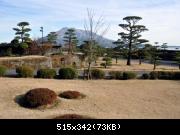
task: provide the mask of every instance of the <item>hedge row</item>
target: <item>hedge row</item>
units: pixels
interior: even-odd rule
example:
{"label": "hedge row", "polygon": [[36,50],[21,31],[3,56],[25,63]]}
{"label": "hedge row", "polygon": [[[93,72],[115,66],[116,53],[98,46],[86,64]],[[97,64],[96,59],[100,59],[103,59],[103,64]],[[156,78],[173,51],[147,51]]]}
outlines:
{"label": "hedge row", "polygon": [[110,73],[109,71],[110,79],[123,80],[136,79],[137,75],[135,72],[127,72],[115,71],[111,71]]}
{"label": "hedge row", "polygon": [[154,71],[149,74],[144,74],[142,75],[142,79],[151,79],[155,80],[155,79],[170,80],[180,80],[180,72],[176,72],[164,71]]}
{"label": "hedge row", "polygon": [[[73,79],[78,77],[78,73],[76,69],[72,68],[62,68],[59,70],[59,74],[58,78],[61,79]],[[16,70],[16,72],[19,78],[20,77],[27,78],[34,77],[34,70],[32,68],[25,66],[20,66],[22,67],[18,67]],[[56,70],[52,69],[39,69],[37,72],[37,78],[42,78],[51,79],[56,77]]]}
{"label": "hedge row", "polygon": [[0,77],[1,77],[5,76],[7,69],[5,66],[0,66]]}
{"label": "hedge row", "polygon": [[[59,75],[57,76],[56,75],[56,70],[52,69],[39,69],[37,72],[37,78],[45,78],[49,79],[54,78],[56,77],[60,79],[73,79],[78,78],[78,73],[76,69],[69,67],[65,68],[61,68],[59,71]],[[148,74],[146,73],[141,76],[141,79],[155,79],[172,80],[180,80],[180,72],[161,71],[153,71]],[[109,78],[112,79],[121,80],[136,79],[137,75],[135,72],[126,72],[116,71],[113,71],[109,72]],[[30,68],[32,67],[25,66],[21,66],[16,69],[16,73],[18,74],[18,77],[28,78],[29,77],[34,77],[34,69]],[[105,73],[103,70],[97,69],[92,69],[91,72],[92,78],[95,79],[104,79],[105,77]],[[3,66],[0,66],[0,77],[4,76],[6,74],[7,68]]]}

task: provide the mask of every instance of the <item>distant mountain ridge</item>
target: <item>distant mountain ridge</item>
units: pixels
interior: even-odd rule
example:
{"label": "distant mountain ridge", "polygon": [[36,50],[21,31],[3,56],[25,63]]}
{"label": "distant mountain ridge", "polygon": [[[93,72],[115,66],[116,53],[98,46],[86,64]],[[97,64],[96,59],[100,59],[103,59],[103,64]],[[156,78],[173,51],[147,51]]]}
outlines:
{"label": "distant mountain ridge", "polygon": [[[99,44],[101,46],[107,48],[115,47],[115,45],[113,43],[114,41],[103,37],[94,33],[94,36],[96,40]],[[77,29],[75,29],[76,35],[79,42],[78,45],[80,45],[84,42],[82,41],[88,40],[88,36],[86,34],[85,30]],[[67,27],[65,27],[60,30],[56,32],[58,36],[57,38],[57,42],[56,40],[57,44],[59,44],[64,45],[64,43],[63,38],[65,33],[69,28]],[[47,40],[47,37],[46,38]]]}

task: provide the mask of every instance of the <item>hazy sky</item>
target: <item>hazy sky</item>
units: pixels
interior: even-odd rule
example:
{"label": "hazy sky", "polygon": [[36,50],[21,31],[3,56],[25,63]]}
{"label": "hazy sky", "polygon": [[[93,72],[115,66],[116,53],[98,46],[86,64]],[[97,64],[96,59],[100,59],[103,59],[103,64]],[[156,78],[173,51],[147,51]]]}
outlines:
{"label": "hazy sky", "polygon": [[114,40],[118,39],[117,33],[121,31],[121,29],[118,25],[119,23],[123,23],[122,18],[126,16],[133,15],[140,16],[144,19],[138,23],[144,25],[150,30],[144,33],[143,37],[150,40],[152,44],[155,40],[161,43],[166,42],[170,45],[180,45],[180,0],[88,0],[90,1],[84,0],[0,0],[0,42],[8,42],[12,40],[14,36],[14,31],[11,29],[16,26],[18,22],[23,21],[27,21],[31,23],[30,27],[32,28],[31,37],[35,38],[40,37],[39,27],[43,25],[46,34],[52,31],[56,31],[64,27],[72,27],[79,28],[83,29],[84,24],[84,20],[86,17],[86,8],[93,9],[97,16],[103,15],[107,23],[111,25],[108,33],[104,36]]}

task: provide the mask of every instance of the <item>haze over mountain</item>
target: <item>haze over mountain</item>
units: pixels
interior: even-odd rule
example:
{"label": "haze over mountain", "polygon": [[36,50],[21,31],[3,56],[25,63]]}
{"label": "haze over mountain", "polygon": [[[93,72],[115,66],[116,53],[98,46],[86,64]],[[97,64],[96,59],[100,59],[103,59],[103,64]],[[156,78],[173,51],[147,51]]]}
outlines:
{"label": "haze over mountain", "polygon": [[[114,41],[103,37],[94,33],[94,36],[96,40],[100,46],[110,48],[110,47],[114,47],[115,45],[113,43]],[[80,29],[75,29],[76,35],[79,42],[78,45],[80,45],[84,42],[82,41],[88,40],[88,37],[85,31]],[[57,43],[58,44],[64,45],[64,43],[63,38],[65,33],[69,28],[67,27],[65,27],[60,30],[56,32],[58,34]]]}

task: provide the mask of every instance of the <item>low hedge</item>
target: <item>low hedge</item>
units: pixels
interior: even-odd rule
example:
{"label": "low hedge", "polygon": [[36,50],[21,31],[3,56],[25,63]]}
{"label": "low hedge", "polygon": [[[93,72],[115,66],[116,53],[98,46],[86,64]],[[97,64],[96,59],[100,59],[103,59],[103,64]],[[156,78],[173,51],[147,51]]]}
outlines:
{"label": "low hedge", "polygon": [[176,72],[166,71],[154,71],[149,74],[150,75],[150,79],[155,79],[170,80],[180,80],[180,72]]}
{"label": "low hedge", "polygon": [[105,72],[103,70],[97,69],[92,69],[91,72],[92,78],[95,79],[104,79],[105,75]]}
{"label": "low hedge", "polygon": [[110,73],[109,71],[110,79],[115,79],[119,80],[123,79],[123,73],[120,71],[111,71]]}
{"label": "low hedge", "polygon": [[16,72],[18,75],[18,77],[28,78],[29,77],[34,77],[34,72],[33,68],[26,66],[22,66],[17,68],[16,67]]}
{"label": "low hedge", "polygon": [[59,71],[59,79],[74,79],[78,77],[78,73],[76,69],[74,68],[66,67],[68,68],[61,68]]}
{"label": "low hedge", "polygon": [[147,73],[144,73],[141,77],[141,79],[149,79],[150,77],[151,76]]}
{"label": "low hedge", "polygon": [[1,77],[5,76],[7,69],[7,67],[3,66],[0,65],[0,77]]}
{"label": "low hedge", "polygon": [[149,78],[153,80],[158,79],[158,72],[154,71],[152,72],[150,72],[149,76],[151,77]]}
{"label": "low hedge", "polygon": [[135,79],[137,75],[135,72],[123,72],[123,80]]}
{"label": "low hedge", "polygon": [[53,78],[56,76],[56,70],[52,69],[39,69],[37,72],[37,77],[40,78],[52,79]]}

